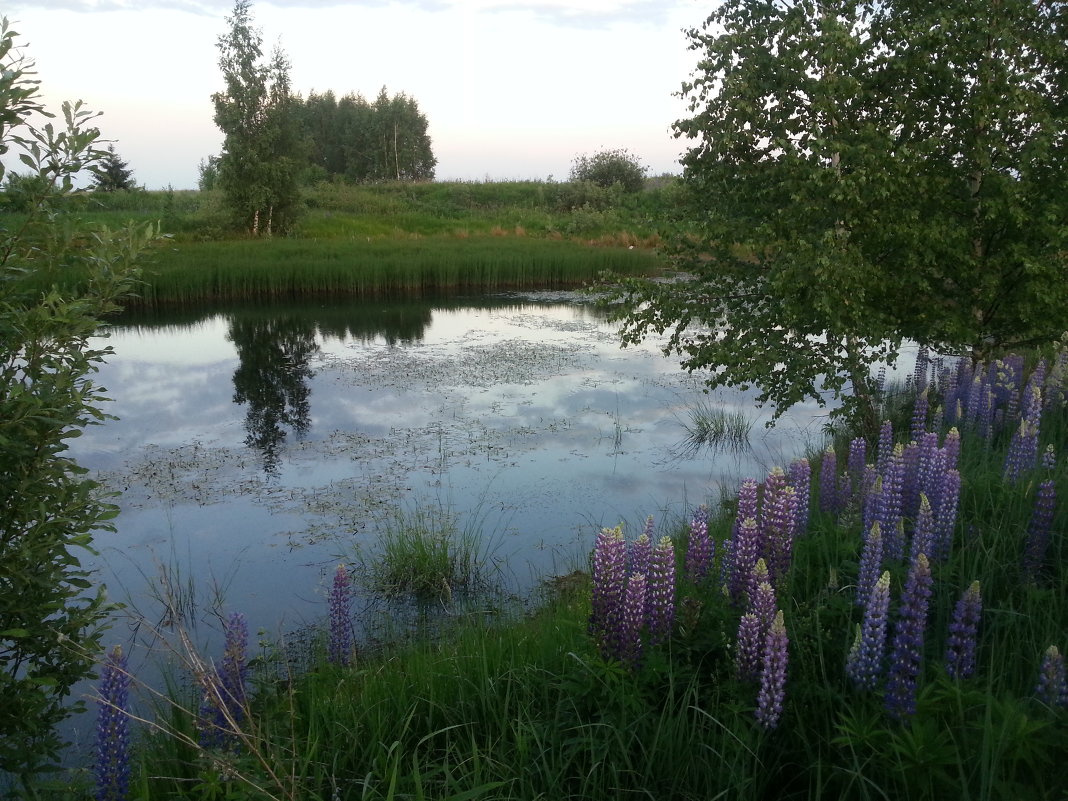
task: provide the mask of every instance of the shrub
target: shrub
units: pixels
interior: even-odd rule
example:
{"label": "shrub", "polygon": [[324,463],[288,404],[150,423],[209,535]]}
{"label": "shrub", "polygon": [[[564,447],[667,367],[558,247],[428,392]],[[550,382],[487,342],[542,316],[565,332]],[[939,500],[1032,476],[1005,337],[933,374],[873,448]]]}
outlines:
{"label": "shrub", "polygon": [[608,187],[619,184],[625,192],[640,192],[644,186],[647,169],[636,156],[624,149],[601,150],[591,155],[585,154],[575,157],[569,175],[571,181],[587,181],[602,187]]}

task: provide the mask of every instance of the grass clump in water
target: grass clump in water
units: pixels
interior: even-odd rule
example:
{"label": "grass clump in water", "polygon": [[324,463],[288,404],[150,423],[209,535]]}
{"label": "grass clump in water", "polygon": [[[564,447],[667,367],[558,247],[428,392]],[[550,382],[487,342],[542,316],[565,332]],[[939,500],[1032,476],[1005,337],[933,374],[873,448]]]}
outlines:
{"label": "grass clump in water", "polygon": [[387,597],[407,596],[419,601],[438,599],[449,600],[456,594],[475,593],[488,588],[491,557],[484,545],[481,533],[472,525],[461,526],[456,514],[447,509],[431,507],[399,512],[383,526],[377,546],[372,554],[364,559],[364,567],[371,592]]}
{"label": "grass clump in water", "polygon": [[730,409],[702,400],[688,410],[688,420],[682,422],[686,432],[683,444],[683,452],[689,456],[695,456],[702,448],[738,450],[744,449],[748,444],[752,422],[742,410]]}

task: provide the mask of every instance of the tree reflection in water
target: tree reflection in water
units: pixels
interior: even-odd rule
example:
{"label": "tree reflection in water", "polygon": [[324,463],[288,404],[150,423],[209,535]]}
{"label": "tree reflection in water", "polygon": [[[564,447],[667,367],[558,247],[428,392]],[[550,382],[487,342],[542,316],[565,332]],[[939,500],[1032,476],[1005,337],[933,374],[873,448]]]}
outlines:
{"label": "tree reflection in water", "polygon": [[246,445],[261,450],[265,472],[277,474],[281,448],[287,436],[287,427],[299,441],[310,425],[310,389],[307,382],[314,374],[308,363],[310,358],[319,351],[315,324],[311,320],[288,316],[254,318],[235,316],[230,319],[229,339],[235,345],[240,362],[234,373],[234,404],[248,404],[245,420]]}

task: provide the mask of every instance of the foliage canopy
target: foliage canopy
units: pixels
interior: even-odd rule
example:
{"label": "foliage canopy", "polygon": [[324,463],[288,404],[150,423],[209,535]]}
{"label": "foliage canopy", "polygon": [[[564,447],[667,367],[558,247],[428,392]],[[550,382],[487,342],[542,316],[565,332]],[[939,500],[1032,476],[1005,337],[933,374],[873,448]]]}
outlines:
{"label": "foliage canopy", "polygon": [[255,236],[287,231],[295,220],[298,209],[297,173],[299,165],[299,139],[289,76],[290,64],[284,52],[276,47],[267,62],[263,62],[262,35],[252,26],[251,0],[236,0],[231,17],[227,18],[229,31],[218,39],[219,61],[225,84],[225,90],[214,94],[215,121],[224,135],[223,150],[218,163],[218,183],[234,215],[235,222]]}
{"label": "foliage canopy", "polygon": [[619,184],[625,192],[640,192],[644,186],[647,169],[636,156],[625,149],[609,149],[599,151],[591,155],[583,154],[576,157],[572,164],[569,175],[570,181],[586,181],[605,188]]}
{"label": "foliage canopy", "polygon": [[[16,49],[16,35],[5,18],[0,25],[0,155],[14,149],[32,178],[22,183],[37,192],[18,217],[0,221],[0,700],[0,772],[18,776],[28,788],[31,776],[55,764],[62,742],[53,727],[80,706],[65,700],[75,683],[91,675],[99,652],[101,626],[107,607],[102,588],[93,586],[79,556],[90,548],[94,531],[107,528],[116,511],[66,452],[66,441],[102,417],[103,390],[91,380],[96,365],[109,351],[89,343],[101,319],[134,284],[136,257],[155,235],[153,225],[119,231],[84,227],[54,204],[55,199],[72,191],[75,175],[99,164],[108,154],[95,146],[100,132],[89,124],[95,116],[78,104],[63,104],[63,125],[32,125],[30,119],[53,117],[42,106],[31,63]],[[56,283],[43,292],[29,288],[28,277],[52,276]],[[72,292],[62,286],[72,273],[85,277],[86,291]]]}
{"label": "foliage canopy", "polygon": [[627,282],[614,292],[625,343],[671,330],[667,351],[679,353],[688,369],[710,369],[709,385],[756,385],[778,412],[807,398],[825,403],[825,393],[844,397],[844,411],[873,425],[871,365],[894,356],[905,337],[944,351],[984,355],[1053,339],[1068,326],[1068,193],[1068,109],[1063,100],[1068,89],[1068,13],[1064,2],[954,0],[950,3],[728,0],[688,37],[701,59],[692,80],[682,86],[692,116],[675,123],[676,135],[693,141],[684,158],[685,223],[675,239],[674,256],[687,278],[671,283]]}

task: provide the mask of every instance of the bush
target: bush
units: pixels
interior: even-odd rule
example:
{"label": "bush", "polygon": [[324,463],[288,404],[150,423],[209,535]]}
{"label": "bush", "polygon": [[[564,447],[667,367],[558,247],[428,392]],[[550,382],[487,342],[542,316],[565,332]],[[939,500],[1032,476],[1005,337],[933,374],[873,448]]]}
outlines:
{"label": "bush", "polygon": [[601,150],[591,156],[584,154],[576,157],[572,164],[569,177],[572,182],[587,181],[602,187],[608,187],[619,184],[625,192],[637,192],[643,190],[647,168],[641,164],[637,156],[630,153],[625,149]]}

